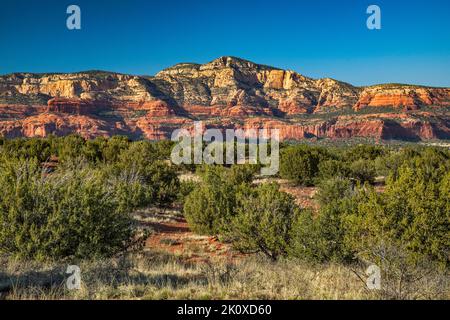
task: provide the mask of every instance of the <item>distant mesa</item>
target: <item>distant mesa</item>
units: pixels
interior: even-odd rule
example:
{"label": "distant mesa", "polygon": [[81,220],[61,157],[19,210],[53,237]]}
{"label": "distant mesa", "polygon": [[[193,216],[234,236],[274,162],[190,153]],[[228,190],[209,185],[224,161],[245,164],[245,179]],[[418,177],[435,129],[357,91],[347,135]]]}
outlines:
{"label": "distant mesa", "polygon": [[207,126],[221,128],[257,128],[280,129],[283,139],[371,137],[382,139],[450,139],[450,89],[398,84],[384,84],[366,87],[358,87],[333,79],[313,79],[296,72],[258,64],[240,58],[224,56],[205,64],[180,63],[161,71],[154,76],[136,76],[103,71],[89,71],[73,73],[48,73],[44,74],[18,73],[0,76],[0,134],[8,137],[58,135],[77,133],[88,138],[100,135],[105,136],[124,134],[134,138],[159,139],[168,138],[175,128],[191,126],[194,120],[203,120]]}

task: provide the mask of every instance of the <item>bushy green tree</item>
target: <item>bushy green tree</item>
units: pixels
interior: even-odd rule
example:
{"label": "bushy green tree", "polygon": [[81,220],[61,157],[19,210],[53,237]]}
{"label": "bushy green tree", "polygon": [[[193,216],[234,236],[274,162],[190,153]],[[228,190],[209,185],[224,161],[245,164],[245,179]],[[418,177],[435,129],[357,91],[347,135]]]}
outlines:
{"label": "bushy green tree", "polygon": [[155,162],[147,166],[142,172],[144,183],[151,189],[151,202],[159,206],[169,206],[176,200],[178,195],[180,182],[176,170],[168,164],[161,161],[155,161]]}
{"label": "bushy green tree", "polygon": [[374,164],[377,174],[388,177],[392,173],[397,173],[398,169],[402,164],[419,155],[417,148],[406,147],[401,149],[393,149],[386,152],[384,156],[380,156],[375,159]]}
{"label": "bushy green tree", "polygon": [[369,160],[359,159],[350,164],[349,168],[350,170],[349,176],[354,179],[362,183],[367,182],[371,183],[372,184],[375,180],[376,171],[374,166],[373,161]]}
{"label": "bushy green tree", "polygon": [[346,224],[348,231],[346,238],[347,244],[362,254],[370,254],[370,248],[384,246],[402,248],[408,252],[411,263],[418,261],[424,257],[437,261],[444,265],[448,265],[449,259],[450,237],[449,238],[450,217],[448,207],[449,196],[448,183],[449,175],[445,174],[438,181],[434,181],[434,175],[429,175],[426,168],[420,167],[412,168],[405,164],[399,170],[397,177],[391,176],[388,180],[386,190],[383,194],[378,194],[372,190],[367,193],[365,198],[357,203],[357,210],[346,216]]}
{"label": "bushy green tree", "polygon": [[351,147],[344,151],[342,158],[343,161],[350,163],[361,159],[366,160],[375,160],[376,158],[384,155],[386,151],[383,147],[365,144],[361,144]]}
{"label": "bushy green tree", "polygon": [[292,241],[290,247],[290,255],[310,261],[323,263],[328,261],[343,262],[351,261],[353,256],[354,252],[344,241],[347,231],[345,223],[345,217],[353,212],[364,194],[351,180],[339,177],[335,177],[328,180],[322,180],[319,185],[316,197],[320,205],[320,209],[316,212],[306,211],[300,215],[293,225],[292,232]]}
{"label": "bushy green tree", "polygon": [[2,162],[0,169],[0,184],[2,191],[0,198],[0,252],[10,254],[20,258],[44,260],[68,257],[90,258],[97,257],[107,257],[124,250],[130,245],[133,237],[132,221],[127,211],[123,210],[107,185],[97,174],[88,170],[69,171],[56,173],[47,176],[43,175],[37,161]]}
{"label": "bushy green tree", "polygon": [[92,140],[87,140],[82,150],[82,154],[88,161],[92,163],[96,163],[103,162],[104,160],[103,151],[108,142],[106,138],[102,137],[98,137]]}
{"label": "bushy green tree", "polygon": [[333,202],[338,201],[344,198],[349,197],[353,194],[353,190],[355,186],[353,182],[347,178],[335,177],[327,180],[323,180],[319,183],[317,191],[315,197],[321,206],[324,206]]}
{"label": "bushy green tree", "polygon": [[83,149],[85,144],[85,140],[81,136],[75,135],[69,135],[58,139],[55,143],[60,162],[69,161],[72,159],[80,158]]}
{"label": "bushy green tree", "polygon": [[154,205],[153,189],[146,184],[143,178],[135,168],[131,167],[119,171],[111,170],[106,166],[99,169],[102,179],[107,180],[107,185],[111,193],[111,197],[116,199],[119,210],[125,212],[131,212],[136,209],[152,205]]}
{"label": "bushy green tree", "polygon": [[262,184],[249,194],[243,194],[239,199],[239,204],[236,209],[236,213],[230,221],[230,226],[227,230],[226,236],[232,243],[235,248],[243,252],[261,252],[272,260],[276,260],[281,256],[286,256],[289,243],[290,243],[290,233],[292,224],[299,212],[299,208],[295,204],[293,197],[279,190],[278,184]]}
{"label": "bushy green tree", "polygon": [[325,180],[336,177],[345,178],[350,176],[351,175],[351,171],[348,164],[340,160],[330,159],[320,162],[318,167],[320,180]]}
{"label": "bushy green tree", "polygon": [[196,181],[190,180],[184,180],[180,181],[180,184],[177,197],[177,204],[181,204],[183,207],[187,198],[192,191],[196,188],[198,184]]}
{"label": "bushy green tree", "polygon": [[102,154],[105,161],[111,163],[117,162],[120,157],[120,156],[124,151],[128,149],[129,145],[129,140],[127,137],[123,136],[113,136],[107,140],[107,144],[103,146]]}
{"label": "bushy green tree", "polygon": [[137,141],[129,144],[129,147],[122,150],[117,160],[119,162],[129,166],[133,166],[141,170],[148,166],[157,161],[162,161],[170,159],[170,153],[171,147],[169,143],[163,142]]}
{"label": "bushy green tree", "polygon": [[317,263],[322,263],[331,261],[338,262],[344,262],[351,261],[353,255],[353,251],[345,245],[344,239],[346,232],[343,219],[348,212],[348,210],[352,210],[354,204],[352,198],[347,198],[336,200],[322,206],[319,212],[315,214],[310,211],[303,211],[294,222],[291,233],[291,242],[289,248],[289,254],[294,257]]}
{"label": "bushy green tree", "polygon": [[235,200],[231,193],[232,191],[227,187],[221,186],[220,189],[212,188],[212,185],[202,185],[199,187],[194,189],[188,196],[184,205],[184,214],[189,225],[194,231],[201,234],[216,235],[220,233],[224,224],[228,221],[233,214],[233,210],[235,206]]}
{"label": "bushy green tree", "polygon": [[13,139],[9,139],[5,140],[2,149],[2,153],[7,155],[9,158],[26,159],[30,159],[35,158],[41,162],[45,161],[49,158],[53,151],[51,139],[37,138],[17,138]]}
{"label": "bushy green tree", "polygon": [[230,184],[240,185],[241,184],[247,184],[252,183],[253,180],[256,173],[259,169],[258,165],[244,164],[242,165],[233,165],[230,169],[227,179]]}
{"label": "bushy green tree", "polygon": [[282,178],[290,180],[296,184],[301,185],[309,186],[314,184],[315,179],[318,175],[320,162],[328,158],[327,154],[323,149],[305,146],[306,145],[299,145],[297,146],[291,146],[282,150],[280,164],[280,175]]}
{"label": "bushy green tree", "polygon": [[198,171],[203,181],[187,196],[183,209],[186,219],[192,229],[197,232],[203,234],[219,234],[228,223],[234,213],[236,202],[236,196],[237,190],[240,186],[232,177],[241,180],[241,175],[229,171],[231,170],[218,166],[204,166]]}

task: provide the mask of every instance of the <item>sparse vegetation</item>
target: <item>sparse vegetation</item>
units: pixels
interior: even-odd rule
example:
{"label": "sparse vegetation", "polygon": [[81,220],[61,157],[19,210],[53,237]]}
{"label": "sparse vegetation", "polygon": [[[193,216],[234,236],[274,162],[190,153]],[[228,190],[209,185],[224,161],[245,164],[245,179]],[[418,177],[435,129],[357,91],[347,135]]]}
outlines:
{"label": "sparse vegetation", "polygon": [[275,262],[257,257],[252,257],[232,263],[220,259],[209,264],[187,263],[175,256],[150,251],[137,255],[129,255],[111,259],[80,261],[79,265],[83,276],[81,290],[68,290],[65,285],[65,264],[43,264],[31,262],[2,261],[0,268],[0,295],[8,299],[174,299],[361,299],[449,299],[449,280],[446,274],[438,271],[423,274],[417,269],[414,275],[421,274],[420,280],[413,282],[407,280],[403,282],[403,289],[396,288],[400,274],[396,276],[394,272],[390,272],[390,278],[384,278],[389,286],[383,291],[367,290],[365,282],[359,278],[365,275],[365,266],[355,266],[350,268],[338,263],[312,264],[297,260],[283,260]]}
{"label": "sparse vegetation", "polygon": [[[194,175],[190,168],[168,164],[172,143],[166,142],[130,141],[127,137],[99,138],[90,141],[77,136],[51,137],[43,139],[0,139],[0,259],[2,266],[0,274],[0,290],[8,298],[137,298],[272,299],[344,298],[420,299],[449,298],[450,151],[443,148],[418,146],[378,146],[362,145],[328,148],[317,146],[282,144],[280,175],[292,189],[317,189],[313,200],[318,206],[303,207],[271,178],[255,183],[258,165],[211,166],[198,164]],[[184,218],[193,232],[188,240],[175,237],[156,237],[142,248],[143,241],[148,237],[147,228],[159,223],[164,229]],[[67,261],[76,261],[84,270],[82,291],[67,291],[61,281]],[[381,267],[384,286],[381,291],[367,291],[361,277],[370,263]],[[160,251],[158,247],[186,249],[184,253]],[[229,249],[237,254],[222,261]],[[150,208],[156,212],[151,218],[144,214]],[[190,179],[179,179],[185,173]]]}

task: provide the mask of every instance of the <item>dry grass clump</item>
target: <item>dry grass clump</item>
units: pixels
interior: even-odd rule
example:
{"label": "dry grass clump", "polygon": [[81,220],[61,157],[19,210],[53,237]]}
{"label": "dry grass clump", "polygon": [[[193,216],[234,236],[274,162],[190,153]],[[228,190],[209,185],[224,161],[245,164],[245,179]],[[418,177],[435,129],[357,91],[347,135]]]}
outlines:
{"label": "dry grass clump", "polygon": [[[260,257],[249,257],[233,263],[225,260],[214,261],[207,263],[188,263],[176,256],[149,251],[144,253],[124,256],[112,259],[89,262],[80,262],[82,284],[80,290],[67,290],[65,283],[68,276],[64,273],[68,264],[47,264],[25,263],[3,260],[0,276],[0,285],[1,297],[7,299],[375,299],[382,298],[380,292],[367,290],[364,284],[352,270],[339,264],[311,265],[296,261],[283,261],[273,262]],[[450,299],[449,292],[445,291],[438,298]]]}
{"label": "dry grass clump", "polygon": [[68,276],[64,273],[68,264],[43,264],[18,262],[3,259],[0,277],[0,289],[3,298],[10,299],[360,299],[368,297],[363,285],[353,273],[345,268],[334,265],[315,267],[294,262],[282,261],[274,263],[261,258],[254,257],[238,262],[217,261],[209,263],[186,263],[174,256],[151,252],[147,252],[137,255],[130,255],[112,259],[78,263],[81,270],[82,284],[80,290],[67,290],[65,283]]}

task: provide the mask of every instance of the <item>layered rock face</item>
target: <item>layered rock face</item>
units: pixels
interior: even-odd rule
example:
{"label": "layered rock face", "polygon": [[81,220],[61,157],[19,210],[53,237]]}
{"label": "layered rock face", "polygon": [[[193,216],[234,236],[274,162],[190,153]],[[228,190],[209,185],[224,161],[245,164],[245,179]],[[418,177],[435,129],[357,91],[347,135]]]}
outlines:
{"label": "layered rock face", "polygon": [[295,72],[257,64],[235,57],[222,57],[205,64],[182,63],[164,70],[152,77],[126,75],[100,71],[94,71],[66,74],[35,74],[23,73],[0,76],[0,134],[6,137],[60,135],[76,133],[88,138],[121,134],[136,138],[159,139],[168,138],[174,129],[182,127],[189,128],[195,120],[203,120],[206,127],[225,128],[256,128],[279,129],[282,139],[370,137],[382,139],[450,139],[450,88],[433,88],[404,85],[381,85],[361,88],[331,79],[312,79]]}
{"label": "layered rock face", "polygon": [[416,110],[422,107],[435,105],[438,106],[446,107],[450,106],[450,89],[446,88],[430,88],[395,85],[380,85],[367,88],[362,91],[356,104],[354,109],[359,110],[366,107],[387,107],[402,108],[405,110]]}

